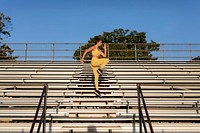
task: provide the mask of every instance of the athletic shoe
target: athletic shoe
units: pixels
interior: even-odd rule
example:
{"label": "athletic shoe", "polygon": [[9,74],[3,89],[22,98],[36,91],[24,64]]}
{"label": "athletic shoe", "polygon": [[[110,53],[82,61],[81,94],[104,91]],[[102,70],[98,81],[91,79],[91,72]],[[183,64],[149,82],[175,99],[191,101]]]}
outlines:
{"label": "athletic shoe", "polygon": [[103,75],[103,73],[101,69],[99,68],[97,71],[99,75]]}
{"label": "athletic shoe", "polygon": [[95,90],[95,94],[100,97],[102,97],[100,91],[99,90]]}

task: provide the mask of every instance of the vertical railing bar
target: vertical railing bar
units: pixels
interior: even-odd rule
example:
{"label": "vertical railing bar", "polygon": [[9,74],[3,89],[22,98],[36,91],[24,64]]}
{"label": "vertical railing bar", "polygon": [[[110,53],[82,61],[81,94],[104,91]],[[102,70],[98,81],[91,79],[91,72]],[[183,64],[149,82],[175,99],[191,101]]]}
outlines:
{"label": "vertical railing bar", "polygon": [[164,44],[162,42],[162,52],[163,62],[165,58],[164,51]]}
{"label": "vertical railing bar", "polygon": [[81,61],[82,54],[81,56],[82,52],[82,44],[80,44],[80,49],[79,47],[80,51],[80,55],[79,56],[81,57],[79,57]]}
{"label": "vertical railing bar", "polygon": [[144,98],[141,87],[139,84],[139,88],[142,100],[145,111],[149,125],[151,132],[152,133],[154,133],[152,125],[149,114],[147,108]]}
{"label": "vertical railing bar", "polygon": [[139,121],[139,132],[142,133],[142,129],[141,118],[141,113],[140,108],[141,108],[140,104],[141,106],[140,99],[139,86],[139,84],[137,84],[137,89],[138,103],[138,107]]}
{"label": "vertical railing bar", "polygon": [[139,109],[138,107],[139,116],[140,130],[141,133],[142,131],[142,123],[144,128],[145,133],[147,133],[147,130],[144,118],[141,107],[141,101],[140,103],[141,96],[140,85],[138,85],[138,96],[139,100],[138,98],[139,102]]}
{"label": "vertical railing bar", "polygon": [[46,116],[47,102],[47,96],[48,86],[46,83],[44,88],[45,88],[44,102],[44,106],[43,110],[44,114],[43,119],[43,133],[47,132],[46,131]]}
{"label": "vertical railing bar", "polygon": [[42,111],[42,115],[41,115],[38,127],[37,132],[38,133],[40,132],[41,125],[43,120],[44,115],[44,111]]}
{"label": "vertical railing bar", "polygon": [[198,105],[199,101],[198,101],[194,104],[196,104],[196,111],[198,115],[199,113],[199,106]]}
{"label": "vertical railing bar", "polygon": [[126,112],[128,115],[129,111],[129,101],[127,100],[126,102],[127,104]]}
{"label": "vertical railing bar", "polygon": [[30,133],[33,133],[34,125],[35,127],[36,120],[38,116],[39,110],[41,106],[42,100],[45,92],[45,88],[44,88],[40,98],[36,112],[34,118],[30,131]]}
{"label": "vertical railing bar", "polygon": [[24,52],[25,56],[24,54],[25,57],[24,58],[25,63],[27,60],[27,49],[28,45],[27,47],[28,44],[26,42]]}
{"label": "vertical railing bar", "polygon": [[135,42],[134,44],[135,48],[134,46],[135,54],[135,61],[137,59],[138,61],[137,56],[137,50]]}
{"label": "vertical railing bar", "polygon": [[192,48],[191,44],[189,44],[190,46],[190,60],[192,60]]}
{"label": "vertical railing bar", "polygon": [[109,58],[110,57],[109,54],[109,42],[107,45],[107,57]]}
{"label": "vertical railing bar", "polygon": [[147,133],[147,130],[144,118],[141,107],[140,106],[141,119],[144,129],[145,133]]}
{"label": "vertical railing bar", "polygon": [[132,124],[133,129],[133,133],[136,133],[136,127],[135,129],[136,125],[135,127],[136,123],[135,125],[136,121],[135,119],[136,115],[134,112],[133,117],[133,124],[132,122],[133,126]]}
{"label": "vertical railing bar", "polygon": [[55,44],[53,42],[52,47],[52,62],[54,62],[55,54],[54,56],[55,52]]}

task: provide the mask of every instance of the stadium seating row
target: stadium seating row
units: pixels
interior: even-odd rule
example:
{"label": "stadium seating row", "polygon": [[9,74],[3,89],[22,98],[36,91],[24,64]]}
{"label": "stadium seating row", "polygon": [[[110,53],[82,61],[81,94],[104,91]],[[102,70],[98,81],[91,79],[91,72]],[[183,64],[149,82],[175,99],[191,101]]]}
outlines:
{"label": "stadium seating row", "polygon": [[[125,61],[111,61],[106,67],[99,79],[99,88],[102,94],[102,98],[97,97],[94,93],[94,79],[90,64],[81,64],[79,62],[71,61],[67,62],[0,62],[0,132],[29,132],[41,94],[45,84],[48,84],[47,111],[47,126],[46,130],[49,132],[107,132],[120,133],[139,132],[138,98],[137,89],[138,83],[141,87],[152,123],[155,132],[188,132],[195,133],[200,131],[199,119],[200,117],[199,111],[200,91],[200,64],[197,62],[157,62],[141,61],[137,62]],[[38,120],[41,116],[42,107],[39,113]],[[145,120],[146,115],[144,114]]]}

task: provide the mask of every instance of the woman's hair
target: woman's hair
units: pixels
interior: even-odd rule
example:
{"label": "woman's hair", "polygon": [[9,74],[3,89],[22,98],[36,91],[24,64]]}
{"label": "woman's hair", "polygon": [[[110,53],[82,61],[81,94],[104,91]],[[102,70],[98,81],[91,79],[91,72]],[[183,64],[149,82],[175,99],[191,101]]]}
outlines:
{"label": "woman's hair", "polygon": [[95,36],[94,39],[94,43],[97,44],[100,40],[101,42],[101,38],[99,36]]}

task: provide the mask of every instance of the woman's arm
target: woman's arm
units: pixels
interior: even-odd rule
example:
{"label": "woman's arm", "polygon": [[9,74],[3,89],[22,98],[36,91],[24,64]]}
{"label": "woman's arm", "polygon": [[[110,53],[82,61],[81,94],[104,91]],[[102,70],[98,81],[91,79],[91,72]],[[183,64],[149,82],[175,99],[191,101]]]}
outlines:
{"label": "woman's arm", "polygon": [[93,46],[88,49],[86,49],[83,55],[81,60],[81,64],[85,63],[84,62],[84,59],[87,53],[93,50],[94,48],[94,46]]}
{"label": "woman's arm", "polygon": [[106,57],[107,53],[107,48],[106,50],[107,46],[106,48],[106,42],[103,47],[104,49],[104,54],[102,51],[101,54],[103,57]]}

